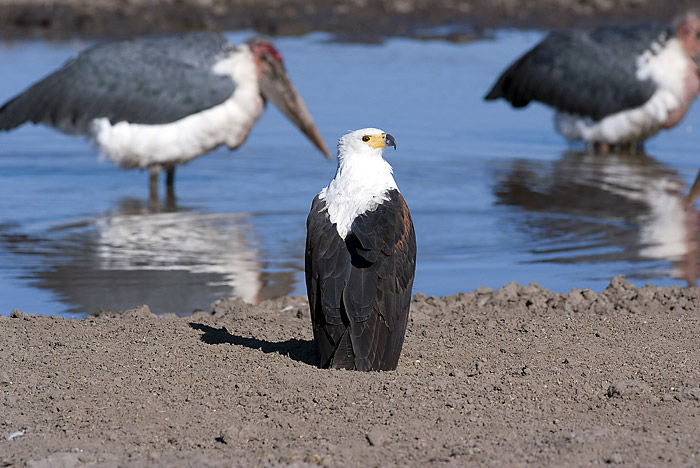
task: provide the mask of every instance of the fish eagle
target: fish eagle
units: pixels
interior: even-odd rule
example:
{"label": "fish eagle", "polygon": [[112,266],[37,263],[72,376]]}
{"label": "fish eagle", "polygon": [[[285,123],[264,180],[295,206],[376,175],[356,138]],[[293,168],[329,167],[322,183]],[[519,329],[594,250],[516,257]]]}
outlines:
{"label": "fish eagle", "polygon": [[306,282],[316,349],[317,365],[322,368],[336,368],[367,371],[394,370],[397,366],[406,330],[416,263],[416,238],[409,210],[392,175],[392,167],[382,158],[385,147],[396,146],[394,138],[380,129],[366,128],[345,134],[338,142],[338,167],[334,179],[314,198],[308,218],[305,260]]}

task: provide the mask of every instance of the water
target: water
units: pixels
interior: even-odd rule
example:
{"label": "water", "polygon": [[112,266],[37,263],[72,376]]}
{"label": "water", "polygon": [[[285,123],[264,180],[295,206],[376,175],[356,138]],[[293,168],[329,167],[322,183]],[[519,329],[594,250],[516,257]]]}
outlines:
{"label": "water", "polygon": [[[412,210],[419,248],[415,290],[439,296],[484,286],[497,288],[513,280],[523,284],[534,281],[556,291],[588,287],[601,291],[615,274],[624,274],[634,284],[687,285],[697,276],[697,211],[683,211],[683,197],[697,170],[696,145],[700,113],[697,104],[679,126],[647,142],[647,157],[600,157],[574,152],[553,129],[552,111],[537,104],[516,112],[503,102],[485,103],[481,98],[504,67],[541,38],[541,32],[499,32],[495,39],[462,44],[396,39],[377,45],[338,43],[323,35],[275,39],[292,78],[311,111],[329,148],[347,130],[371,126],[381,127],[396,137],[399,150],[386,152],[399,185]],[[146,302],[155,313],[189,313],[223,297],[238,296],[250,301],[304,292],[303,267],[305,220],[313,196],[332,179],[335,170],[277,110],[270,106],[240,150],[219,149],[177,170],[175,207],[148,203],[146,173],[120,171],[98,157],[87,141],[31,125],[0,136],[0,314],[8,314],[15,306],[28,313],[80,316],[100,308],[127,309]],[[20,42],[0,44],[0,101],[4,101],[64,62],[87,43]],[[250,34],[230,34],[234,43],[246,39]]]}

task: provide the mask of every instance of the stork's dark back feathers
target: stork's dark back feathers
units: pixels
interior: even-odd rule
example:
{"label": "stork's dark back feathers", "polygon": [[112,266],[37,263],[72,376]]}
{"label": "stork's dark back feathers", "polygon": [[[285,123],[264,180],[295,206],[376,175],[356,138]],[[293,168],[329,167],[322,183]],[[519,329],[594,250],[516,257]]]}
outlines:
{"label": "stork's dark back feathers", "polygon": [[80,134],[86,133],[92,118],[106,117],[113,123],[124,121],[147,124],[162,124],[172,122],[222,103],[233,94],[234,85],[230,77],[213,74],[210,70],[213,64],[224,55],[232,51],[232,46],[221,35],[206,32],[159,38],[141,38],[98,45],[84,51],[61,68],[0,107],[0,130],[9,130],[28,122],[48,124],[66,133]]}
{"label": "stork's dark back feathers", "polygon": [[590,117],[596,121],[614,113],[639,106],[648,100],[657,88],[651,80],[640,81],[636,76],[637,58],[655,42],[666,41],[670,33],[667,29],[655,26],[635,26],[623,28],[601,28],[589,31],[555,32],[548,35],[545,39],[510,66],[501,76],[484,99],[488,100],[503,98],[511,102],[514,107],[524,107],[532,101],[539,101],[567,113]]}

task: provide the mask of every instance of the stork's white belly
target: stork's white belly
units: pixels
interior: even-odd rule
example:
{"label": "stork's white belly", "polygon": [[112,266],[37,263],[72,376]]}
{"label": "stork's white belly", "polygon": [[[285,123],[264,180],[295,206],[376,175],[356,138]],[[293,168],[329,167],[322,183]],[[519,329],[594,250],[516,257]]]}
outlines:
{"label": "stork's white belly", "polygon": [[600,142],[612,144],[624,142],[633,142],[637,140],[644,140],[654,135],[663,127],[671,112],[682,105],[680,99],[671,92],[664,89],[658,89],[646,103],[642,106],[613,114],[595,122],[591,118],[559,112],[555,116],[555,123],[557,130],[566,138],[571,141]]}
{"label": "stork's white belly", "polygon": [[257,89],[249,91],[245,97],[238,94],[244,90],[237,89],[233,96],[220,105],[171,123],[158,125],[131,124],[127,122],[119,122],[113,125],[105,118],[95,119],[92,124],[91,136],[101,155],[123,168],[144,168],[154,165],[168,166],[185,163],[224,144],[233,149],[241,145],[264,109],[264,103]]}

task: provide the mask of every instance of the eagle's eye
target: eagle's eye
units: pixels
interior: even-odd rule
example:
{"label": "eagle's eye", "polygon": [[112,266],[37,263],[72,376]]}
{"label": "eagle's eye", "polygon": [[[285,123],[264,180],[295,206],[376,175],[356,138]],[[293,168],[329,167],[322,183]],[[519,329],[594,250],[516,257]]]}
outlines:
{"label": "eagle's eye", "polygon": [[364,142],[368,142],[370,140],[370,136],[366,135],[365,134],[362,138],[363,143]]}

